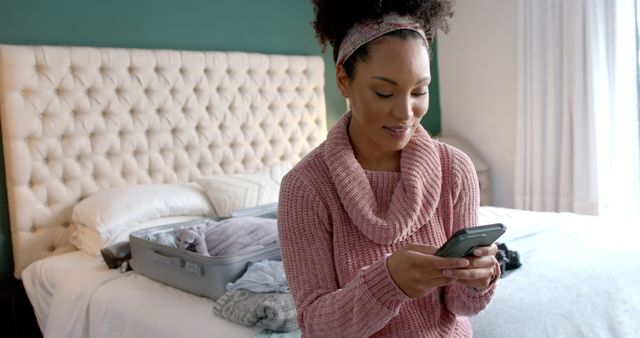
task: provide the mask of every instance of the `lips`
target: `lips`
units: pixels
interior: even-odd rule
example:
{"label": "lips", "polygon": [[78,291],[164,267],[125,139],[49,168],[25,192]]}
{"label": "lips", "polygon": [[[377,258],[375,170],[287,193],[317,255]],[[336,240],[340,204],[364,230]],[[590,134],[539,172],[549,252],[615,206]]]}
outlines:
{"label": "lips", "polygon": [[412,128],[409,126],[384,126],[383,129],[388,133],[395,138],[401,139],[405,137],[409,132]]}

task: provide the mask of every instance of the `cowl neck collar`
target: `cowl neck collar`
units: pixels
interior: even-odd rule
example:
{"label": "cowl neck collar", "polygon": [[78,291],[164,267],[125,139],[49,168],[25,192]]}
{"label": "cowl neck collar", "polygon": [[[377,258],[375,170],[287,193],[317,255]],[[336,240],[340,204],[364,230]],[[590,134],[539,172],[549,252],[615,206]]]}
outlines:
{"label": "cowl neck collar", "polygon": [[391,201],[387,209],[379,208],[369,181],[364,170],[355,157],[347,130],[352,113],[346,112],[329,132],[325,145],[323,156],[342,203],[351,220],[366,237],[378,244],[389,244],[406,239],[430,219],[436,210],[440,196],[442,177],[438,147],[421,125],[417,127],[410,140],[401,153],[400,178],[392,193]]}

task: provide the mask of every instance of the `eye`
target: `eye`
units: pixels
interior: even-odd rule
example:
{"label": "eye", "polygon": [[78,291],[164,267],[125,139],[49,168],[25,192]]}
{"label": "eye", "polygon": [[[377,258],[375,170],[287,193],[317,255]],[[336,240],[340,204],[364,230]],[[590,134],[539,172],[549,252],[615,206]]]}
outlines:
{"label": "eye", "polygon": [[424,96],[428,94],[428,91],[423,91],[425,92],[417,92],[411,94],[414,96],[419,97]]}
{"label": "eye", "polygon": [[379,92],[375,91],[377,92],[375,92],[378,97],[383,98],[388,98],[392,96],[392,94],[383,93]]}

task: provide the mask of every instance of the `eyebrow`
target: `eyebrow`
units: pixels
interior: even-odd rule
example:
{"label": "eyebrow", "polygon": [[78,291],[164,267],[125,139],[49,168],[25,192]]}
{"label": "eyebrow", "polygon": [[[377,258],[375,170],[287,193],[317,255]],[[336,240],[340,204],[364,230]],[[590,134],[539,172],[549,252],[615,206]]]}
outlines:
{"label": "eyebrow", "polygon": [[[391,79],[381,76],[373,76],[372,79],[375,79],[390,83],[390,84],[398,86],[397,85],[399,84],[397,82]],[[425,77],[416,82],[416,85],[420,84],[431,79],[430,75]]]}

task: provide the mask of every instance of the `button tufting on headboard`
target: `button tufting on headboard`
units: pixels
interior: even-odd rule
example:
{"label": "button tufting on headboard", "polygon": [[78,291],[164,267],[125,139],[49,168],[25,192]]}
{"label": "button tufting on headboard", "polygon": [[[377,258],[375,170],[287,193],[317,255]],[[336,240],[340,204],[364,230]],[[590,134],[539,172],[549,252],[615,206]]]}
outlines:
{"label": "button tufting on headboard", "polygon": [[67,240],[76,227],[69,224],[72,207],[79,200],[99,190],[126,184],[191,182],[198,176],[257,169],[280,160],[298,161],[325,138],[324,68],[321,57],[271,55],[231,52],[208,52],[103,48],[0,45],[0,107],[7,187],[16,278],[31,261],[72,250]]}

